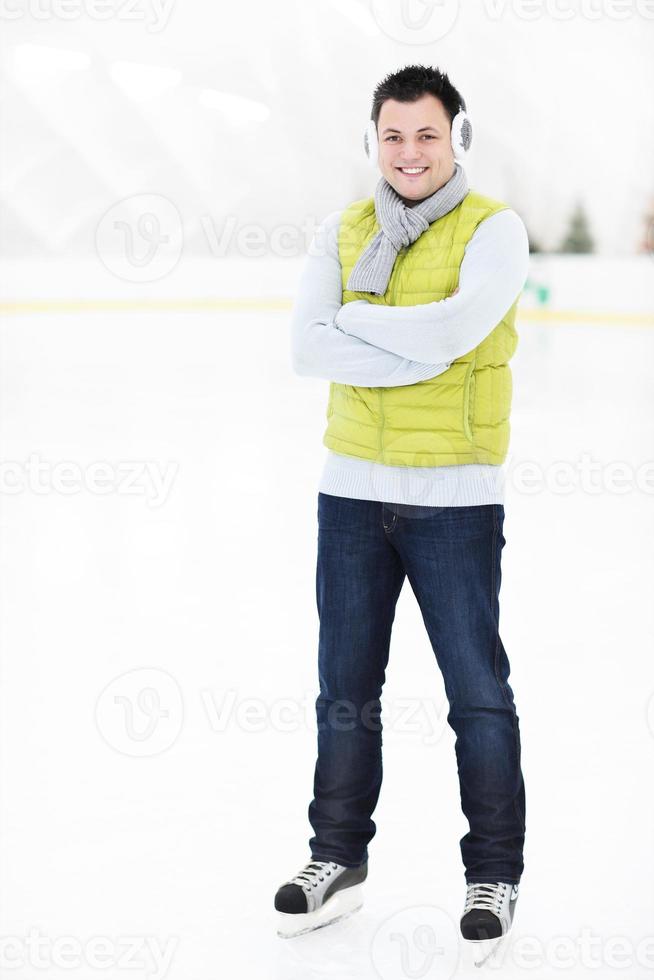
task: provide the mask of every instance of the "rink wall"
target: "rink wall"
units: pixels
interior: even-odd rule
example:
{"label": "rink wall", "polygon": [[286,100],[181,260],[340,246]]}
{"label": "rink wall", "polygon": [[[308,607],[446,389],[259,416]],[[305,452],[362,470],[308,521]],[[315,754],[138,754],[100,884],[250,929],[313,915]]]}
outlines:
{"label": "rink wall", "polygon": [[[102,311],[115,309],[184,311],[220,309],[290,310],[305,257],[207,258],[181,256],[172,269],[126,267],[118,272],[110,270],[100,259],[74,260],[17,260],[0,262],[0,307],[4,313]],[[529,279],[519,304],[522,320],[577,319],[632,323],[654,326],[654,256],[646,255],[618,258],[564,255],[532,255]]]}

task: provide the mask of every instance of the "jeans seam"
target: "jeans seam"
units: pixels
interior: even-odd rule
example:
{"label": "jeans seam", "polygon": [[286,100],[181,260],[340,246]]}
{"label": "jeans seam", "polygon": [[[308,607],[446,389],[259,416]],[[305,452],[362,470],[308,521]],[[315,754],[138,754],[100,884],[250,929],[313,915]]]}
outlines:
{"label": "jeans seam", "polygon": [[[491,613],[494,615],[495,593],[496,571],[496,546],[498,526],[497,517],[497,511],[495,507],[493,507],[493,530],[491,552],[491,579],[490,602]],[[498,635],[499,633],[499,625],[498,627]]]}
{"label": "jeans seam", "polygon": [[[517,769],[521,773],[521,760],[520,741],[516,716],[515,706],[511,704],[504,686],[499,675],[499,658],[500,644],[499,615],[496,624],[497,628],[494,661],[494,673],[503,698],[510,711],[514,736],[517,765]],[[491,608],[494,614],[496,601],[495,589],[496,552],[499,533],[498,508],[494,507],[493,512],[494,516],[493,537],[491,550],[493,563],[492,574]],[[513,804],[515,813],[522,827],[522,832],[525,833],[526,829],[525,817],[518,805],[518,801],[514,799]]]}

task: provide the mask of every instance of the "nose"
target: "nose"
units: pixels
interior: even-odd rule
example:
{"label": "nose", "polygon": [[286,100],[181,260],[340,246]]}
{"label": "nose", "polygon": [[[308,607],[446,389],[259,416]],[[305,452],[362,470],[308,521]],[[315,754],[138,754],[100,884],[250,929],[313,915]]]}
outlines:
{"label": "nose", "polygon": [[406,165],[409,166],[421,157],[421,150],[419,146],[408,143],[400,150],[400,160],[406,161]]}

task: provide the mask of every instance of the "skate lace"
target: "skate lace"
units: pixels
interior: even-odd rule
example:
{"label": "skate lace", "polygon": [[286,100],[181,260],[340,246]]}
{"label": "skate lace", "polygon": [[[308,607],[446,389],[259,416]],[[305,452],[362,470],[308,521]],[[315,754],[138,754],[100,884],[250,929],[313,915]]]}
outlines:
{"label": "skate lace", "polygon": [[499,882],[497,883],[474,883],[468,884],[464,914],[473,909],[487,909],[499,916],[501,909],[503,900],[509,886],[505,883]]}
{"label": "skate lace", "polygon": [[309,863],[288,882],[291,884],[297,884],[304,888],[305,891],[310,892],[312,887],[318,887],[318,880],[323,881],[326,876],[330,876],[338,867],[337,863],[326,861],[317,861]]}

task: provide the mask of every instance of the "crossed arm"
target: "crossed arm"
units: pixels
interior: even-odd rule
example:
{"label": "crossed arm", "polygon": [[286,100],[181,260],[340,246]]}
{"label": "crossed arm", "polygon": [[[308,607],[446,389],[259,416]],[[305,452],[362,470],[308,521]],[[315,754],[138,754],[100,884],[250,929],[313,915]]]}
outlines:
{"label": "crossed arm", "polygon": [[409,385],[436,375],[450,366],[414,361],[385,349],[371,341],[350,336],[335,324],[336,315],[342,308],[342,272],[338,252],[337,236],[342,212],[335,212],[324,220],[314,236],[301,276],[292,315],[291,328],[291,349],[293,370],[300,375],[322,378],[344,384],[373,387],[387,387]]}
{"label": "crossed arm", "polygon": [[509,208],[484,219],[468,242],[459,272],[459,285],[455,295],[437,302],[408,306],[387,306],[362,300],[342,304],[342,274],[338,253],[337,235],[342,212],[335,212],[324,220],[314,237],[301,278],[292,317],[292,360],[295,373],[353,385],[386,387],[412,384],[446,371],[451,361],[473,349],[493,328],[519,296],[527,276],[529,256],[527,233],[519,216]]}

